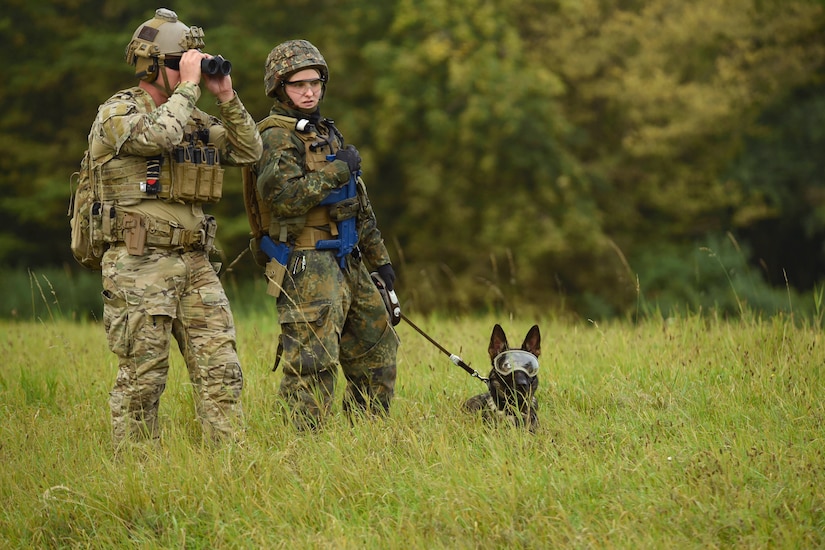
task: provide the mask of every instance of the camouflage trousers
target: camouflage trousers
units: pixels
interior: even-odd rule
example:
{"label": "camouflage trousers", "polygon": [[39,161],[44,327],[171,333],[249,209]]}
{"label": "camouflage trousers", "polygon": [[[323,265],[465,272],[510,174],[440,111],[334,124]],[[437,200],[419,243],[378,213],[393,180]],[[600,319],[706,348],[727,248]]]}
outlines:
{"label": "camouflage trousers", "polygon": [[169,367],[170,335],[174,337],[184,358],[195,396],[196,412],[207,440],[215,440],[236,437],[242,425],[242,409],[240,400],[243,384],[243,377],[236,350],[235,327],[227,297],[207,254],[202,251],[178,252],[167,249],[149,249],[144,256],[129,256],[124,245],[115,245],[105,252],[102,264],[104,322],[109,348],[118,358],[118,373],[109,401],[112,415],[113,441],[116,449],[126,441],[159,438],[158,412],[160,399],[166,385]]}
{"label": "camouflage trousers", "polygon": [[316,426],[329,413],[340,365],[346,380],[344,410],[349,414],[360,412],[379,415],[388,413],[394,392],[398,338],[390,323],[384,303],[362,262],[349,257],[347,269],[341,269],[333,251],[299,250],[292,253],[277,304],[280,328],[277,365],[282,363],[284,373],[280,388],[281,397],[287,402],[295,425],[300,429]]}

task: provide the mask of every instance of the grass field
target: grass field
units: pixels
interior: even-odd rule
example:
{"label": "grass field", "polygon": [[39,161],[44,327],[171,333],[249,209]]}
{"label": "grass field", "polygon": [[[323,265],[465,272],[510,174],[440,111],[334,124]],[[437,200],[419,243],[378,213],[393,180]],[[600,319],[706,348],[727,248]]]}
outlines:
{"label": "grass field", "polygon": [[726,322],[709,317],[688,316],[677,319],[599,325],[542,319],[430,318],[415,320],[429,334],[487,375],[486,347],[493,323],[501,322],[513,344],[519,344],[530,325],[537,321],[544,335],[539,397],[541,429],[534,436],[512,428],[488,426],[458,411],[463,400],[485,389],[404,323],[397,328],[401,341],[397,395],[389,420],[349,425],[338,410],[325,430],[299,436],[275,415],[280,374],[271,372],[277,323],[269,317],[238,318],[239,349],[247,382],[243,396],[247,429],[244,445],[209,449],[202,446],[180,355],[173,353],[172,376],[161,403],[162,437],[160,445],[114,458],[110,447],[108,393],[115,377],[115,358],[107,351],[102,326],[58,321],[1,323],[0,410],[0,547],[7,548],[663,548],[812,548],[825,546],[825,345],[822,332],[779,317]]}

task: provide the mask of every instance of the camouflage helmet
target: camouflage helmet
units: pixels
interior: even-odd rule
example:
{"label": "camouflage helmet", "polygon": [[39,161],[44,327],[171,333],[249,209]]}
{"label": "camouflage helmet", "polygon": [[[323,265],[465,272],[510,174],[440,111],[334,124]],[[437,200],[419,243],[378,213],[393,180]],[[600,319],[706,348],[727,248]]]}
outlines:
{"label": "camouflage helmet", "polygon": [[265,66],[264,84],[267,96],[273,97],[282,85],[287,76],[302,69],[314,68],[318,70],[323,81],[328,82],[329,74],[328,67],[324,58],[318,49],[311,42],[304,40],[290,40],[276,46],[268,55]]}
{"label": "camouflage helmet", "polygon": [[199,27],[189,27],[179,21],[175,12],[165,8],[158,8],[153,18],[141,24],[135,31],[130,42],[126,48],[125,57],[127,64],[135,66],[135,75],[139,78],[150,82],[155,80],[157,76],[158,59],[162,60],[167,56],[178,56],[190,49],[200,49],[204,47],[203,30]]}

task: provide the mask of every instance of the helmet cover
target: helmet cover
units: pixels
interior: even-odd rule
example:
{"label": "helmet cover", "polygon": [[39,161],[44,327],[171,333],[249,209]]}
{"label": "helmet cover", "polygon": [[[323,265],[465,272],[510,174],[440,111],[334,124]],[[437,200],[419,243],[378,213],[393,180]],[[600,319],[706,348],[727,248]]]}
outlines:
{"label": "helmet cover", "polygon": [[265,89],[267,96],[274,97],[278,89],[282,87],[287,76],[302,69],[314,68],[318,70],[321,78],[324,83],[328,82],[329,74],[327,63],[318,49],[307,40],[290,40],[280,44],[271,51],[266,60],[264,77]]}

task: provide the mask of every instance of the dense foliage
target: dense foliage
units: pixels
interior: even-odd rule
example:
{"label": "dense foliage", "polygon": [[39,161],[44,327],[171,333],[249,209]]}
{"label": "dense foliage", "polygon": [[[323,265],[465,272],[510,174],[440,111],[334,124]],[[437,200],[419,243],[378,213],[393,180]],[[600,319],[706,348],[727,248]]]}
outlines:
{"label": "dense foliage", "polygon": [[[171,6],[187,24],[204,26],[208,51],[232,59],[234,85],[256,120],[266,116],[270,104],[263,92],[263,62],[269,50],[284,39],[303,37],[319,45],[331,67],[331,79],[323,110],[363,154],[366,181],[398,272],[401,296],[414,308],[480,309],[528,302],[544,309],[568,309],[590,317],[638,312],[639,303],[697,308],[722,302],[737,272],[753,269],[756,301],[772,302],[771,296],[811,292],[825,275],[823,157],[817,154],[825,142],[825,10],[813,0],[578,0],[398,0],[245,2],[228,9],[222,2],[182,0]],[[134,29],[152,10],[122,2],[77,0],[9,0],[0,19],[0,43],[11,56],[0,95],[1,174],[0,265],[15,269],[70,265],[66,211],[70,174],[77,168],[98,103],[134,81],[121,55]],[[217,208],[224,264],[231,264],[246,248],[247,230],[237,171],[229,171],[226,198]],[[235,262],[229,276],[242,279],[260,276],[249,255]],[[716,246],[735,249],[735,266],[718,260],[732,255]],[[721,276],[702,276],[717,266]],[[200,107],[215,109],[208,97]]]}

